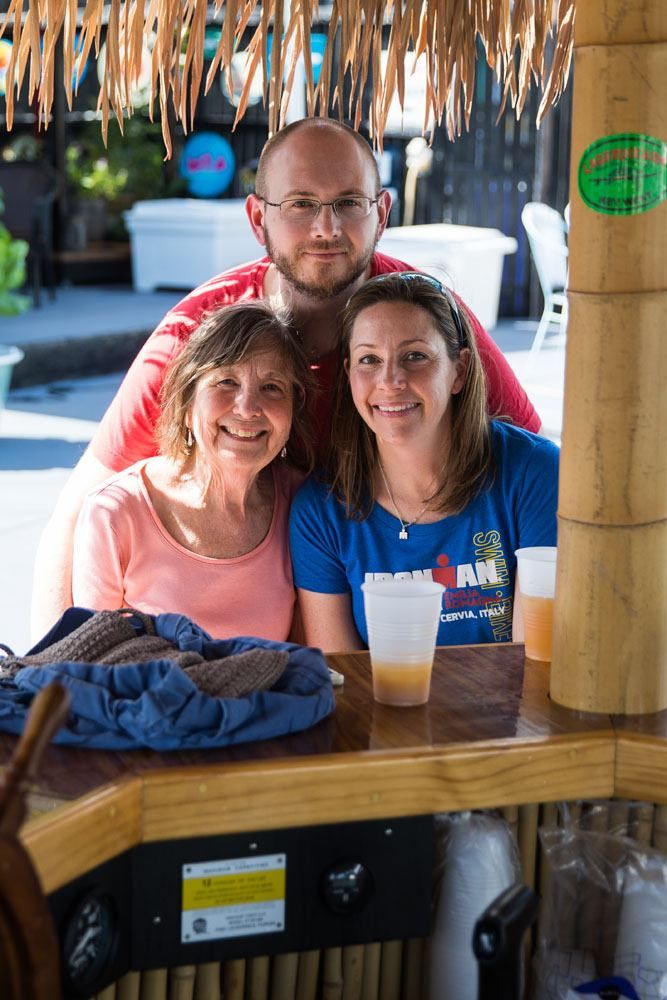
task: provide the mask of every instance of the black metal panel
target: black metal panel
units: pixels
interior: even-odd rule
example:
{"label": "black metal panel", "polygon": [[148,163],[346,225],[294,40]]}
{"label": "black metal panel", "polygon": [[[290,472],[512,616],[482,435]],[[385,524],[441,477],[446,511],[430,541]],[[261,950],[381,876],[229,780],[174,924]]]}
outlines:
{"label": "black metal panel", "polygon": [[[63,1000],[83,1000],[99,991],[132,969],[160,968],[361,943],[429,935],[434,843],[433,816],[424,816],[175,840],[140,845],[90,872],[49,896],[63,956]],[[277,854],[286,856],[285,929],[206,941],[181,941],[183,866],[229,859],[249,859]],[[105,911],[92,932],[81,918],[82,907],[91,899]],[[72,971],[89,941],[91,946],[90,966],[80,965],[78,975]],[[354,866],[354,883],[363,889],[356,899],[343,870]]]}
{"label": "black metal panel", "polygon": [[[130,967],[132,923],[131,864],[131,852],[125,852],[50,895],[48,899],[61,946],[61,962],[63,974],[63,1000],[83,1000],[123,975]],[[73,947],[72,932],[81,903],[92,895],[101,901],[107,908],[110,920],[108,925],[101,929],[96,945],[99,949],[108,946],[108,958],[101,963],[98,974],[91,977],[82,972],[81,976],[73,978],[68,969],[68,949],[71,957]]]}
{"label": "black metal panel", "polygon": [[[143,845],[135,850],[133,861],[133,968],[147,968],[215,961],[425,935],[429,934],[433,846],[432,816],[333,825],[173,841]],[[184,865],[273,854],[286,854],[286,891],[285,928],[281,931],[202,942],[181,942],[182,869]],[[370,873],[368,898],[353,913],[335,913],[326,905],[322,893],[322,879],[327,870],[338,862],[359,863]]]}

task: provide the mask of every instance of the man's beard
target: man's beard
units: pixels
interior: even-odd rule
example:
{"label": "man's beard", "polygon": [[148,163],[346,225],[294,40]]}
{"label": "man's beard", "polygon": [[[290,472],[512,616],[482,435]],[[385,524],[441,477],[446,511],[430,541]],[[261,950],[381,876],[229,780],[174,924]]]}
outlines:
{"label": "man's beard", "polygon": [[[297,269],[299,256],[304,249],[315,249],[315,246],[304,246],[290,256],[279,254],[271,239],[266,225],[264,235],[267,253],[279,272],[290,284],[294,289],[305,296],[319,300],[324,300],[337,297],[365,273],[369,265],[379,238],[376,230],[372,245],[360,253],[356,254],[348,253],[344,275],[323,275],[319,281],[308,281],[299,276]],[[322,252],[328,250],[341,250],[341,244],[333,241],[322,241],[316,245],[316,249]]]}

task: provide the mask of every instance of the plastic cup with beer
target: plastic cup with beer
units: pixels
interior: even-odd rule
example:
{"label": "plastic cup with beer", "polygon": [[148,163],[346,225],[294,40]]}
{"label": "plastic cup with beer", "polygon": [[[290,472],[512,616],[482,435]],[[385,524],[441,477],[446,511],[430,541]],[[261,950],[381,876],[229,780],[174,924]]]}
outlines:
{"label": "plastic cup with beer", "polygon": [[409,580],[366,581],[362,585],[372,671],[374,699],[379,703],[396,706],[412,706],[426,703],[429,697],[432,666],[444,587],[436,582]]}
{"label": "plastic cup with beer", "polygon": [[516,549],[518,576],[518,588],[520,593],[524,622],[526,658],[551,663],[552,653],[553,623],[553,612],[556,576],[556,547],[542,546]]}

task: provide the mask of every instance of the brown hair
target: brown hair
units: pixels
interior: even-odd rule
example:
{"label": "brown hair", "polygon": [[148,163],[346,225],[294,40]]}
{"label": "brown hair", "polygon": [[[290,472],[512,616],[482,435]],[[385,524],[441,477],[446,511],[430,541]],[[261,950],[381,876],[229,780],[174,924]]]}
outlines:
{"label": "brown hair", "polygon": [[432,509],[451,514],[460,512],[472,498],[490,483],[493,473],[485,379],[477,347],[464,310],[459,308],[462,338],[457,331],[448,299],[433,279],[412,274],[408,276],[397,273],[371,279],[350,298],[344,311],[340,343],[341,363],[335,386],[331,444],[328,461],[328,478],[334,492],[345,505],[349,516],[362,519],[369,515],[373,502],[373,475],[377,460],[376,437],[359,414],[353,402],[348,376],[343,367],[343,359],[350,360],[350,343],[355,321],[363,310],[382,302],[402,302],[418,306],[429,314],[444,340],[448,358],[457,362],[464,347],[470,351],[464,385],[459,393],[452,397],[452,423],[451,444],[443,481],[430,500]]}
{"label": "brown hair", "polygon": [[277,353],[292,384],[293,394],[293,411],[291,432],[287,445],[287,458],[293,466],[309,471],[313,468],[314,456],[307,412],[315,386],[304,349],[286,315],[275,310],[262,301],[251,301],[223,307],[209,314],[189,339],[181,352],[170,364],[160,395],[161,411],[156,430],[156,439],[161,453],[177,461],[182,461],[191,453],[186,441],[186,417],[193,400],[197,384],[203,376],[219,367],[234,365],[254,356],[272,351]]}
{"label": "brown hair", "polygon": [[255,191],[259,198],[266,196],[267,186],[267,177],[269,173],[271,155],[279,148],[296,132],[307,128],[324,129],[349,137],[357,144],[372,171],[376,194],[380,192],[382,187],[377,162],[369,144],[358,132],[341,122],[326,118],[305,118],[291,123],[274,134],[266,143],[263,148],[260,156],[256,174]]}

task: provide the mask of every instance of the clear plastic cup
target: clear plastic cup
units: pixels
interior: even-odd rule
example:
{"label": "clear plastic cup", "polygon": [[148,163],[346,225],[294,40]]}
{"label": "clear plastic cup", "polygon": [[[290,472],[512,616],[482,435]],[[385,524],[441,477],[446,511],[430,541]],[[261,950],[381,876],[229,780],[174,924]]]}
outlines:
{"label": "clear plastic cup", "polygon": [[436,582],[408,580],[391,580],[362,583],[372,671],[374,698],[379,703],[397,706],[412,706],[426,703],[429,697],[432,666],[444,587]]}
{"label": "clear plastic cup", "polygon": [[553,625],[553,612],[556,576],[557,547],[531,547],[516,550],[518,578],[518,588],[520,593],[524,624],[526,656],[530,659],[551,663],[552,653]]}

